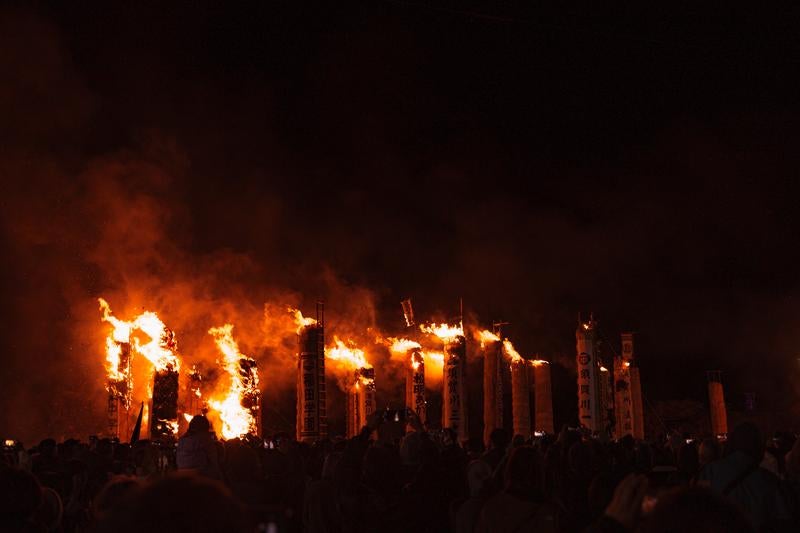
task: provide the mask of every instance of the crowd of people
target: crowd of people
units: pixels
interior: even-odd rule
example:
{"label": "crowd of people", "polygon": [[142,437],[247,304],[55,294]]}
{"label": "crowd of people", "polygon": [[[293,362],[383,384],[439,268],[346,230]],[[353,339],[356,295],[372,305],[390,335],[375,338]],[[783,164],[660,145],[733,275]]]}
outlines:
{"label": "crowd of people", "polygon": [[378,413],[356,438],[300,443],[282,433],[266,439],[248,438],[224,441],[217,439],[206,417],[196,416],[177,443],[165,444],[143,440],[127,445],[106,439],[70,440],[58,443],[48,438],[28,450],[19,443],[6,442],[0,476],[0,531],[105,532],[151,531],[360,533],[364,532],[499,533],[526,532],[701,532],[800,531],[800,441],[788,432],[766,441],[753,423],[739,424],[723,443],[713,438],[696,441],[675,433],[649,442],[637,442],[628,436],[614,442],[565,427],[558,435],[525,440],[495,429],[485,447],[480,440],[459,444],[450,430],[428,431],[413,417],[404,436]]}

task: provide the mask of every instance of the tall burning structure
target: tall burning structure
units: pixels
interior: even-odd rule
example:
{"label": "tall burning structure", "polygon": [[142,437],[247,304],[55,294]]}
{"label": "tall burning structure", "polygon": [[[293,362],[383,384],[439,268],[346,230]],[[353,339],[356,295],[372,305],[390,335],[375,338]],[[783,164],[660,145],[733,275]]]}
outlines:
{"label": "tall burning structure", "polygon": [[256,361],[240,352],[237,343],[232,336],[233,324],[225,324],[224,326],[212,328],[208,332],[214,339],[224,358],[221,364],[230,377],[230,384],[225,398],[221,401],[212,400],[210,404],[219,414],[222,421],[222,434],[227,439],[237,438],[248,434],[255,435],[260,434],[261,403],[260,399],[259,380]]}
{"label": "tall burning structure", "polygon": [[513,434],[522,436],[526,439],[530,438],[531,434],[530,384],[529,380],[528,371],[529,362],[518,353],[510,341],[507,339],[503,341],[503,354],[510,363],[511,369],[512,409],[513,429]]}
{"label": "tall burning structure", "polygon": [[460,443],[469,440],[466,383],[466,342],[462,325],[454,326],[434,324],[430,326],[420,326],[423,332],[434,334],[442,340],[444,345],[442,427],[453,429]]}
{"label": "tall burning structure", "polygon": [[340,388],[346,393],[346,433],[348,437],[356,436],[367,423],[368,417],[376,410],[375,397],[375,369],[367,362],[364,350],[357,347],[351,340],[346,343],[334,335],[334,344],[326,348],[325,353],[329,370],[336,375]]}
{"label": "tall burning structure", "polygon": [[[152,402],[147,416],[150,422],[150,439],[165,440],[174,438],[178,427],[177,413],[178,409],[178,374],[180,365],[174,333],[162,322],[156,313],[145,311],[132,321],[126,322],[113,317],[106,301],[100,298],[100,305],[104,315],[103,320],[114,325],[114,332],[106,341],[106,357],[109,375],[109,393],[126,406],[126,421],[132,390],[131,365],[133,352],[139,353],[152,363],[155,370],[152,389],[148,385],[148,395]],[[138,330],[149,338],[149,342],[142,342],[141,338],[132,336],[133,332]],[[109,398],[109,418],[111,418],[113,407]],[[109,428],[118,434],[119,426],[111,427],[111,419]],[[118,405],[115,414],[119,417]]]}
{"label": "tall burning structure", "polygon": [[296,433],[298,441],[311,442],[326,438],[328,433],[327,420],[325,367],[324,328],[324,306],[320,301],[317,305],[317,319],[303,317],[300,311],[295,311],[296,320],[298,325],[298,368],[297,391],[297,418]]}
{"label": "tall burning structure", "polygon": [[405,406],[414,411],[423,425],[427,423],[427,405],[425,389],[425,356],[419,343],[408,339],[391,339],[390,349],[402,362],[405,373]]}
{"label": "tall burning structure", "polygon": [[179,361],[177,355],[177,344],[174,332],[165,326],[155,313],[146,312],[137,318],[137,326],[152,339],[149,343],[142,345],[137,343],[137,351],[144,355],[153,363],[155,368],[152,392],[152,403],[150,411],[150,439],[155,440],[170,440],[175,438],[178,428],[178,399],[179,377]]}
{"label": "tall burning structure", "polygon": [[551,374],[549,362],[537,359],[532,361],[531,365],[533,373],[535,402],[534,403],[535,414],[534,423],[535,430],[549,434],[554,434],[552,394]]}
{"label": "tall burning structure", "polygon": [[488,445],[491,432],[504,427],[503,412],[503,359],[501,338],[495,333],[484,330],[478,333],[478,340],[480,341],[484,357],[483,380],[483,392],[484,442]]}
{"label": "tall burning structure", "polygon": [[100,307],[103,312],[103,321],[107,322],[113,326],[113,331],[106,338],[107,388],[108,396],[107,408],[108,422],[107,430],[109,436],[119,438],[121,432],[128,435],[128,416],[131,405],[133,387],[131,367],[133,354],[130,338],[132,324],[118,319],[112,315],[108,303],[100,297]]}
{"label": "tall burning structure", "polygon": [[578,413],[580,425],[595,433],[603,430],[603,407],[600,392],[600,362],[596,342],[596,323],[592,318],[587,322],[579,322],[576,332]]}
{"label": "tall burning structure", "polygon": [[353,383],[349,388],[347,394],[347,425],[346,430],[348,438],[356,437],[367,424],[369,416],[373,414],[376,409],[375,394],[375,370],[371,367],[362,367],[354,372]]}
{"label": "tall burning structure", "polygon": [[728,431],[727,422],[727,414],[721,377],[721,371],[707,371],[711,428],[712,434],[716,436],[721,435],[726,435]]}

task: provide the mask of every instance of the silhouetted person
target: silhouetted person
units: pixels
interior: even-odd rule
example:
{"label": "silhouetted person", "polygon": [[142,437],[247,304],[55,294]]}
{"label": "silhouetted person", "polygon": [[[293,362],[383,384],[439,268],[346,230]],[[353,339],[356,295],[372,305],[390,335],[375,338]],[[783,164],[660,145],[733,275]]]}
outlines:
{"label": "silhouetted person", "polygon": [[781,496],[777,476],[760,467],[764,452],[764,443],[760,432],[754,424],[746,422],[739,425],[730,433],[726,446],[725,457],[706,466],[700,475],[701,482],[708,485],[715,493],[729,498],[738,504],[750,521],[751,525],[757,529],[761,529],[768,524],[788,520],[789,515]]}
{"label": "silhouetted person", "polygon": [[154,531],[166,531],[202,533],[235,533],[247,531],[241,506],[221,482],[187,471],[172,474],[160,480],[153,482],[134,492],[112,511],[109,516],[98,526],[99,533],[134,533]]}
{"label": "silhouetted person", "polygon": [[749,522],[736,505],[715,494],[707,489],[695,487],[672,489],[660,497],[651,514],[645,519],[641,528],[642,533],[750,533],[754,531]]}
{"label": "silhouetted person", "polygon": [[206,417],[201,414],[193,417],[189,424],[186,434],[178,440],[176,460],[178,470],[191,470],[215,479],[221,479],[218,451],[215,436],[211,431],[210,425]]}
{"label": "silhouetted person", "polygon": [[482,458],[490,467],[493,472],[496,469],[505,455],[509,444],[509,437],[507,432],[501,428],[496,428],[491,433],[489,438],[488,449],[483,455]]}
{"label": "silhouetted person", "polygon": [[555,520],[550,508],[545,502],[541,484],[542,476],[541,462],[536,450],[526,445],[513,449],[506,468],[504,489],[498,494],[488,500],[483,508],[476,531],[480,533],[509,533],[521,531],[534,531],[538,533],[546,533],[555,531]]}
{"label": "silhouetted person", "polygon": [[42,490],[36,478],[31,474],[23,470],[13,467],[0,467],[0,527],[3,531],[16,532],[39,531],[35,524],[35,515],[42,502]]}

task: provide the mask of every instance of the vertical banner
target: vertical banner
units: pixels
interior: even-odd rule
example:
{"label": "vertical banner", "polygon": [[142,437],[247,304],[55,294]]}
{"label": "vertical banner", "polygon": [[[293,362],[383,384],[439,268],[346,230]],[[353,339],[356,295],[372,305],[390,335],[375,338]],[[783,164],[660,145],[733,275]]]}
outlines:
{"label": "vertical banner", "polygon": [[301,328],[299,335],[298,373],[297,396],[297,412],[296,435],[298,441],[307,442],[313,442],[326,436],[324,384],[324,350],[320,341],[322,334],[322,327],[317,325],[311,325]]}
{"label": "vertical banner", "polygon": [[502,344],[499,340],[485,343],[484,351],[484,372],[483,376],[484,410],[484,441],[488,447],[490,436],[493,430],[504,427],[503,420],[503,414],[502,351]]}
{"label": "vertical banner", "polygon": [[600,415],[599,393],[598,389],[599,377],[599,366],[596,356],[594,321],[579,324],[576,332],[577,350],[577,387],[579,424],[593,432],[599,432],[602,428],[602,423]]}
{"label": "vertical banner", "polygon": [[425,371],[424,356],[419,348],[413,348],[408,351],[409,365],[407,369],[406,386],[406,406],[415,411],[423,425],[427,423],[427,409],[425,393]]}
{"label": "vertical banner", "polygon": [[617,438],[621,438],[627,435],[634,435],[634,424],[633,403],[631,391],[631,382],[630,369],[633,356],[633,333],[622,333],[622,353],[614,358],[614,398],[616,425],[615,433]]}
{"label": "vertical banner", "polygon": [[536,431],[540,431],[549,434],[553,434],[554,430],[552,396],[552,389],[549,362],[538,360],[533,362],[535,404],[535,416],[534,423]]}
{"label": "vertical banner", "polygon": [[445,355],[443,387],[443,406],[442,411],[443,417],[442,426],[451,429],[455,432],[459,442],[465,442],[468,438],[465,377],[466,372],[466,342],[464,336],[458,336],[445,344]]}
{"label": "vertical banner", "polygon": [[531,436],[530,395],[530,387],[528,379],[528,360],[516,361],[511,363],[512,408],[513,430],[514,435],[522,435],[527,441]]}

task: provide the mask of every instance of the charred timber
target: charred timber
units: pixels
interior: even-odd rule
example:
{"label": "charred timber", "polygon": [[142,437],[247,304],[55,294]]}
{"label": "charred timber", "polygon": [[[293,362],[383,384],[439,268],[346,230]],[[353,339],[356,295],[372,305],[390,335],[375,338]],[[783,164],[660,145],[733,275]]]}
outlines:
{"label": "charred timber", "polygon": [[177,371],[170,369],[156,371],[154,378],[152,405],[150,417],[150,434],[152,440],[166,441],[174,439],[177,426],[178,408],[178,395],[179,375]]}

